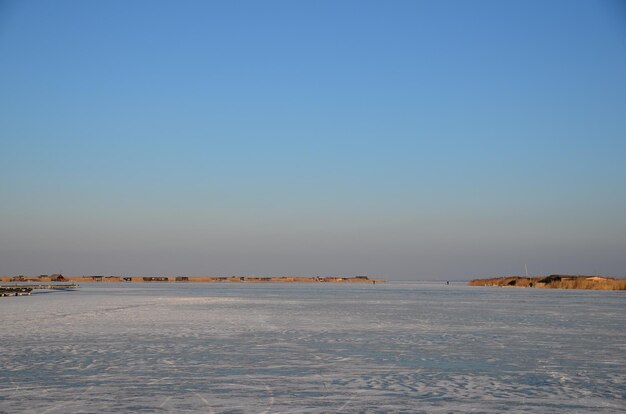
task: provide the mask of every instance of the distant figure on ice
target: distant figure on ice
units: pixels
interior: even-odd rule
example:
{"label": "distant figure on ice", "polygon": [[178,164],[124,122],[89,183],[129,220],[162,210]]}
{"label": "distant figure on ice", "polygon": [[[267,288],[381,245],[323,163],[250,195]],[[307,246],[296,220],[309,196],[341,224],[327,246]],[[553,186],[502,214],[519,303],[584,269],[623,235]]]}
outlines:
{"label": "distant figure on ice", "polygon": [[449,285],[449,281],[446,281],[446,285]]}

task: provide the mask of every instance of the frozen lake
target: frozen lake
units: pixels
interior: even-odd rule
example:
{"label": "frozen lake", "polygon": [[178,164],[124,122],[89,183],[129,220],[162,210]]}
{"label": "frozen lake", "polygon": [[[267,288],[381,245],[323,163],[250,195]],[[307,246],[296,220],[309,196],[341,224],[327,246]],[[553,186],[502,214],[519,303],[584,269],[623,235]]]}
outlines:
{"label": "frozen lake", "polygon": [[237,412],[337,412],[622,413],[626,412],[626,292],[608,292],[466,287],[461,284],[397,283],[377,284],[85,284],[76,292],[35,293],[30,297],[0,298],[0,413]]}

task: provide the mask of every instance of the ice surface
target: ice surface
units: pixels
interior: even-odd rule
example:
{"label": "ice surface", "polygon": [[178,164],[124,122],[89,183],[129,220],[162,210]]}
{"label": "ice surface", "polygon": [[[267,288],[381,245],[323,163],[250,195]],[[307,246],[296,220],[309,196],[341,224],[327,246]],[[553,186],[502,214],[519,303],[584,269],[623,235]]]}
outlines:
{"label": "ice surface", "polygon": [[463,412],[496,413],[624,413],[626,409],[626,329],[623,322],[626,300],[625,292],[609,292],[487,288],[421,283],[351,284],[89,284],[74,292],[35,293],[29,297],[0,297],[0,412],[64,413],[173,412],[413,412],[436,413]]}

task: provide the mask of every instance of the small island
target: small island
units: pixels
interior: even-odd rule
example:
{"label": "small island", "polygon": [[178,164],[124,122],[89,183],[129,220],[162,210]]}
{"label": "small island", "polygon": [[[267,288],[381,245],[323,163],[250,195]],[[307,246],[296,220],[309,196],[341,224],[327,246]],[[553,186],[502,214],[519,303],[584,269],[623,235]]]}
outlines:
{"label": "small island", "polygon": [[556,275],[536,277],[509,276],[492,278],[478,279],[470,280],[469,286],[485,286],[508,287],[539,288],[566,289],[605,290],[626,290],[626,278],[615,278],[599,276],[577,275]]}

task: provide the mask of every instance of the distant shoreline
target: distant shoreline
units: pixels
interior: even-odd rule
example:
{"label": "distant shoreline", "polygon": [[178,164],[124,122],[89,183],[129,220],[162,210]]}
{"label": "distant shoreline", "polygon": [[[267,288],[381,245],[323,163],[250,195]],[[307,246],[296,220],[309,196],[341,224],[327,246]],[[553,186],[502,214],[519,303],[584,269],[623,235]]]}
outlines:
{"label": "distant shoreline", "polygon": [[253,277],[233,276],[225,277],[203,276],[96,276],[89,275],[79,276],[65,276],[58,274],[53,275],[29,276],[19,275],[21,276],[10,276],[0,277],[0,282],[64,282],[87,283],[292,283],[296,282],[301,283],[372,283],[372,284],[385,282],[385,279],[371,279],[367,276],[343,277],[301,277],[295,276],[273,277]]}
{"label": "distant shoreline", "polygon": [[626,278],[614,278],[599,276],[577,275],[551,275],[546,277],[532,277],[510,276],[481,279],[474,279],[467,283],[471,286],[485,286],[508,287],[539,288],[560,289],[608,290],[626,290]]}

